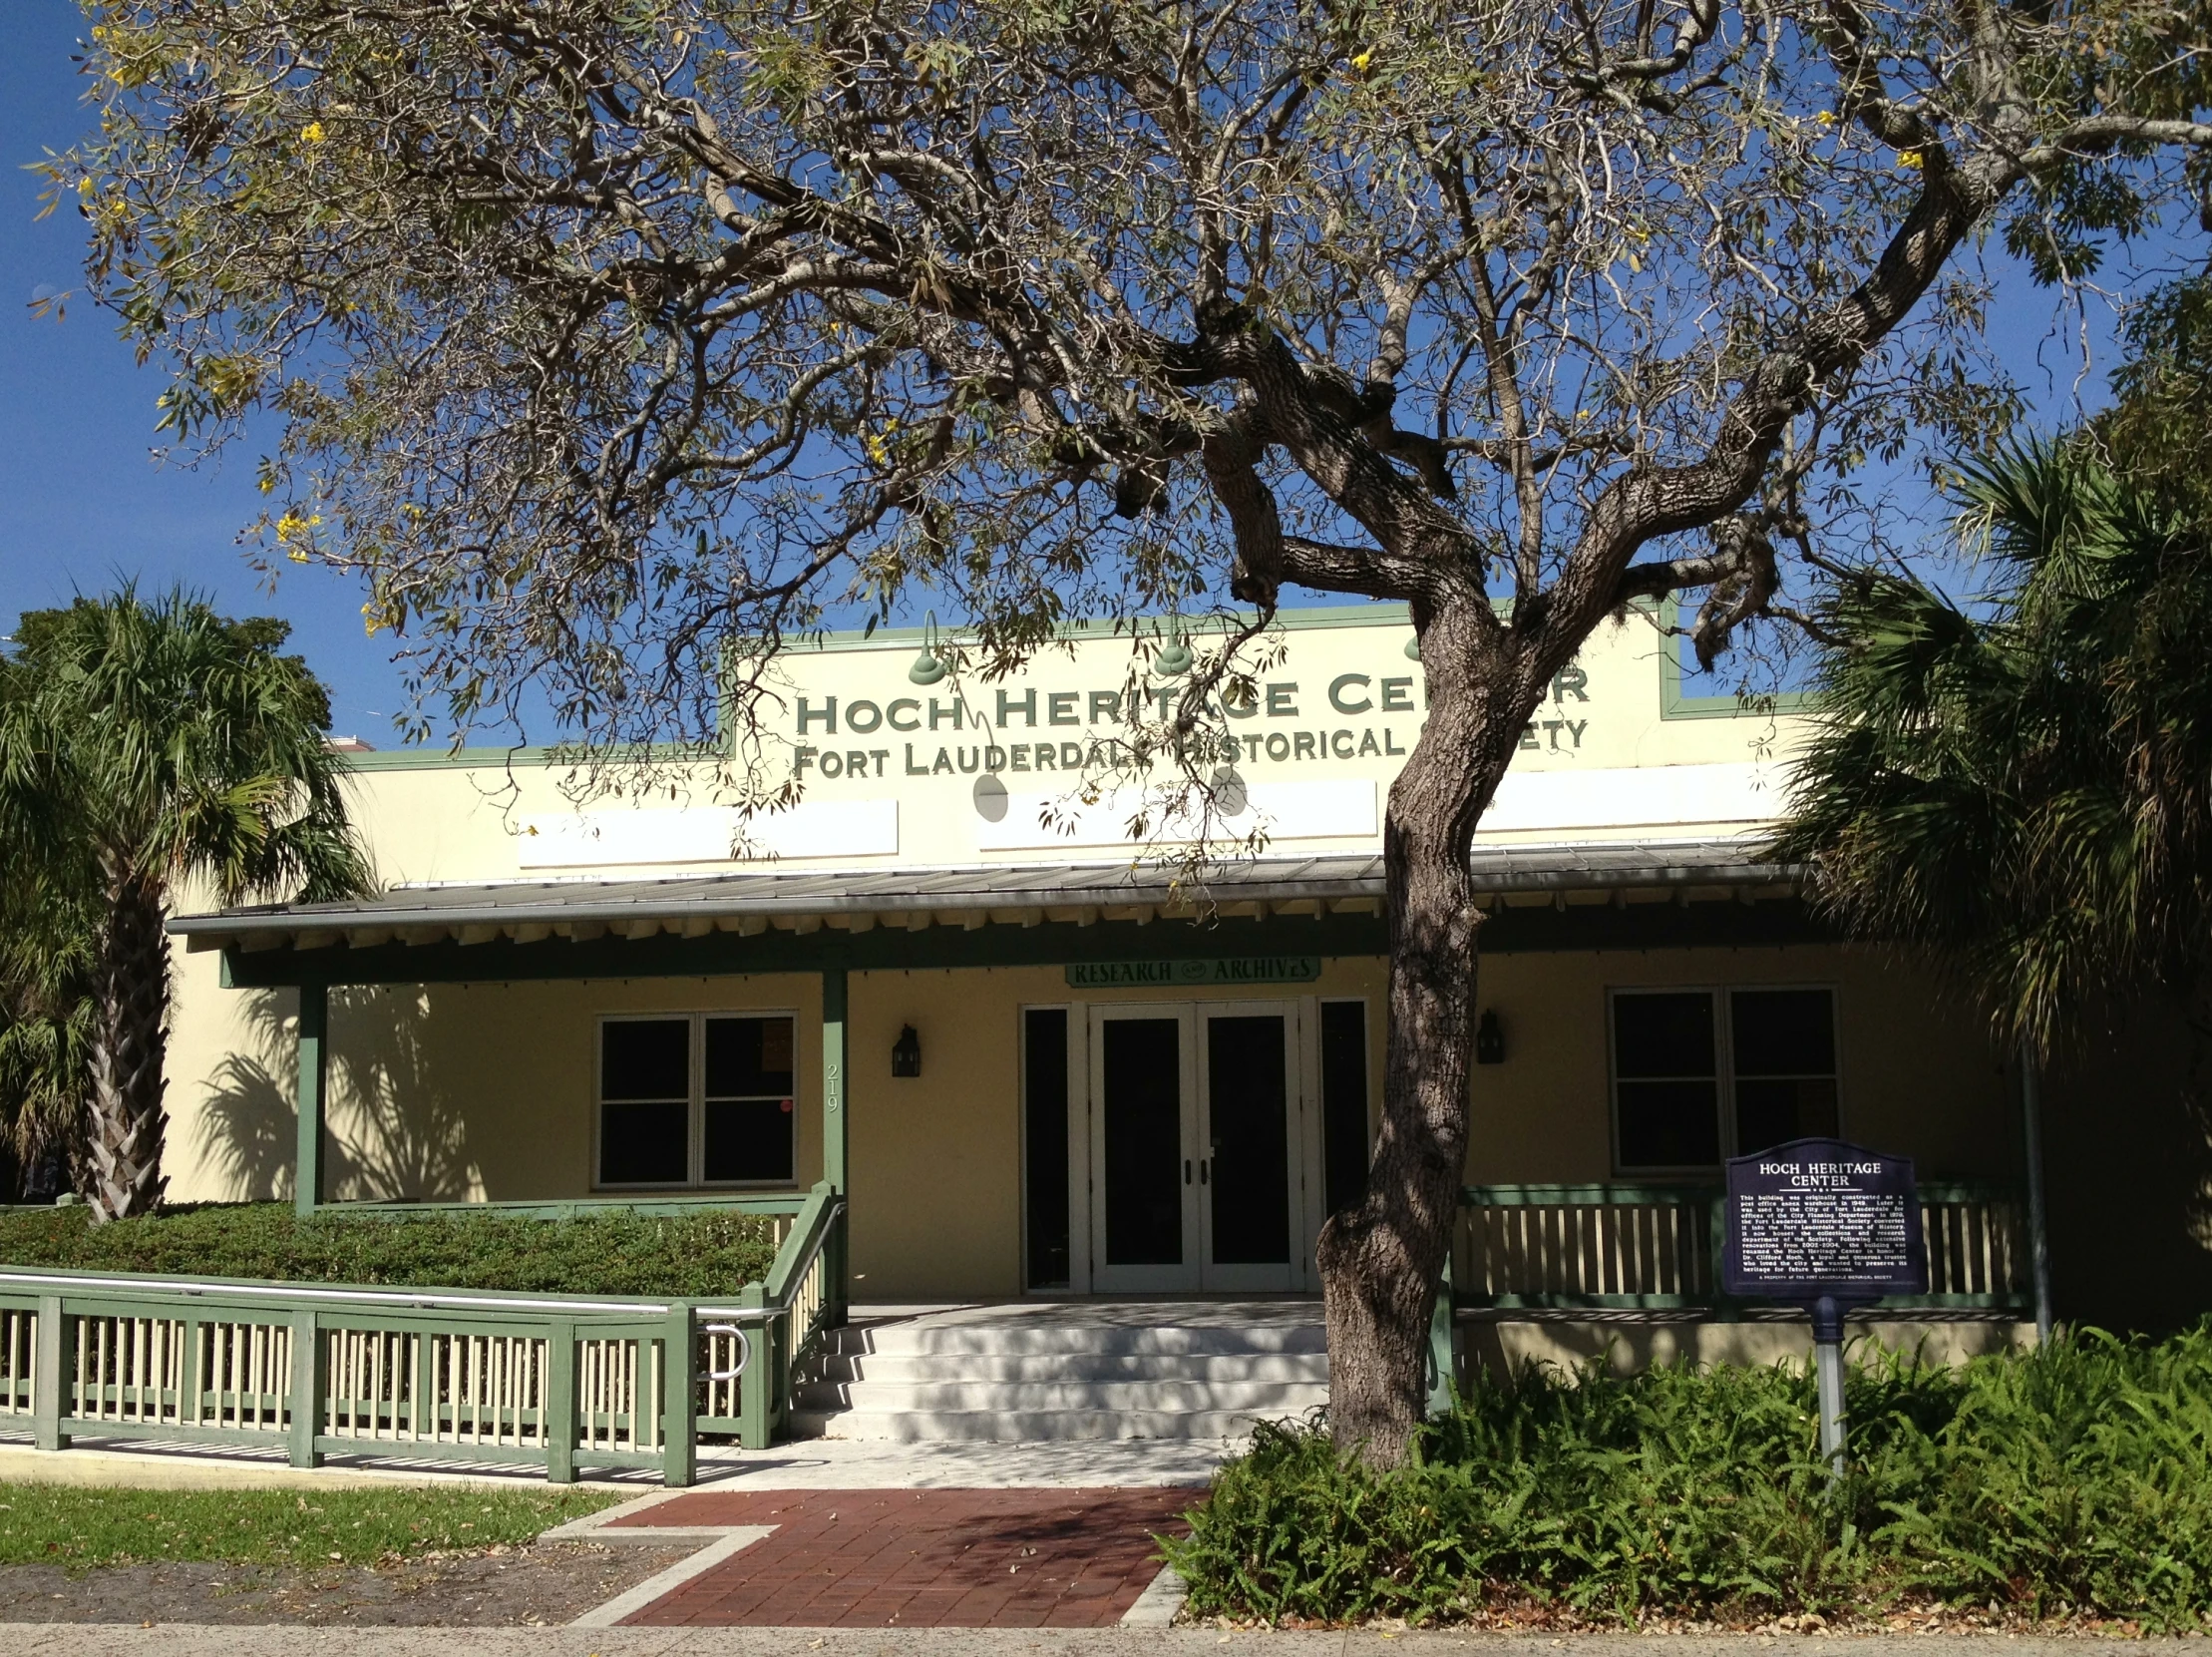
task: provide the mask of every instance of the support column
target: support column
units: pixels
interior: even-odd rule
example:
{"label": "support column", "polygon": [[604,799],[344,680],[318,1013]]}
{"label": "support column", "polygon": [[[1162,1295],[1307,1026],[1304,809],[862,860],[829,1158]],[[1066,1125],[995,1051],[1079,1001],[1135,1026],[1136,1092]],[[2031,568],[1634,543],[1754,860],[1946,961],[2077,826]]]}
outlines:
{"label": "support column", "polygon": [[842,967],[826,968],[822,974],[823,1016],[823,1177],[842,1194],[849,1194],[848,1175],[849,1134],[848,1123],[848,971]]}
{"label": "support column", "polygon": [[850,1301],[849,1070],[848,1017],[849,980],[847,970],[841,966],[824,969],[822,976],[823,1014],[823,1133],[822,1178],[849,1201],[844,1218],[834,1227],[826,1252],[825,1264],[834,1323],[841,1324]]}
{"label": "support column", "polygon": [[295,1167],[295,1210],[300,1217],[311,1216],[323,1199],[323,1148],[326,1108],[327,1052],[327,988],[319,984],[304,984],[299,988],[297,1103],[297,1147]]}
{"label": "support column", "polygon": [[2048,1343],[2052,1330],[2049,1257],[2045,1212],[2040,1111],[2039,1065],[2029,1044],[2023,1042],[2020,1052],[2028,1236],[2035,1321],[2039,1345]]}

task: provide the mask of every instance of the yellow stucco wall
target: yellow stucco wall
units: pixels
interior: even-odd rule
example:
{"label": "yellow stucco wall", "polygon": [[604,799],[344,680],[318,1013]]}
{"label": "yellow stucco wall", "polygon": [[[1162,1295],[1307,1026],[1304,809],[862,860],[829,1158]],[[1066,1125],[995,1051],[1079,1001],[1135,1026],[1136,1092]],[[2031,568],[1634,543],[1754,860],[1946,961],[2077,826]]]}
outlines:
{"label": "yellow stucco wall", "polygon": [[[385,1198],[432,1200],[521,1200],[582,1196],[590,1191],[596,1021],[600,1015],[663,1012],[790,1012],[798,1015],[798,1185],[803,1188],[821,1173],[820,981],[813,974],[732,979],[659,979],[345,989],[331,991],[326,1194],[334,1200]],[[169,1102],[172,1121],[166,1158],[172,1201],[290,1196],[296,1140],[295,1086],[296,995],[290,991],[222,990],[213,955],[180,956]]]}
{"label": "yellow stucco wall", "polygon": [[[809,975],[356,990],[332,993],[329,1191],[333,1197],[548,1199],[589,1194],[595,1022],[599,1015],[664,1011],[792,1011],[798,1016],[799,1186],[821,1169],[820,984]],[[1924,976],[1871,951],[1803,948],[1504,955],[1482,962],[1480,1004],[1500,1013],[1508,1061],[1474,1070],[1471,1181],[1601,1181],[1613,1172],[1605,998],[1608,988],[1659,985],[1831,984],[1838,994],[1843,1131],[1918,1160],[1926,1177],[2015,1175],[2018,1135],[2003,1076],[1970,1017]],[[1370,1105],[1381,1099],[1382,962],[1339,959],[1312,985],[1161,992],[1071,992],[1058,968],[855,972],[850,997],[852,1237],[856,1295],[879,1302],[1014,1294],[1023,1290],[1019,1019],[1024,1006],[1349,997],[1370,1003]],[[184,958],[172,1088],[171,1193],[182,1200],[288,1195],[293,1145],[291,993],[221,991],[209,955]],[[912,1024],[922,1042],[922,1076],[893,1079],[888,1054],[902,1027]]]}

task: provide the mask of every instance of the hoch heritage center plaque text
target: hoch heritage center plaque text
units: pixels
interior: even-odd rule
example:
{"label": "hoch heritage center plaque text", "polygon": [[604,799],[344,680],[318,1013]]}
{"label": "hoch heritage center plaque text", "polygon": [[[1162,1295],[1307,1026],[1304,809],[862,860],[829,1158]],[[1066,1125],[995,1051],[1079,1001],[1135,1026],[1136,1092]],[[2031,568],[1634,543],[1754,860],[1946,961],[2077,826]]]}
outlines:
{"label": "hoch heritage center plaque text", "polygon": [[1783,1301],[1868,1301],[1889,1295],[1925,1292],[1928,1273],[1912,1162],[1832,1139],[1804,1139],[1727,1163],[1728,1218],[1723,1287],[1732,1296]]}

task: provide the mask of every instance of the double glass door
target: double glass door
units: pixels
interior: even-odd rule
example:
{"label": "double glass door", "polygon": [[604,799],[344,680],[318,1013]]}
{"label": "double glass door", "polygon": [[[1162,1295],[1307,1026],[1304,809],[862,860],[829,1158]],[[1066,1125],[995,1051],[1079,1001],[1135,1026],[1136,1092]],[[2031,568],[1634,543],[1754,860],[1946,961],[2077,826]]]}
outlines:
{"label": "double glass door", "polygon": [[1293,1003],[1094,1006],[1089,1035],[1093,1284],[1099,1292],[1282,1291],[1292,1287],[1302,1228],[1297,1029]]}

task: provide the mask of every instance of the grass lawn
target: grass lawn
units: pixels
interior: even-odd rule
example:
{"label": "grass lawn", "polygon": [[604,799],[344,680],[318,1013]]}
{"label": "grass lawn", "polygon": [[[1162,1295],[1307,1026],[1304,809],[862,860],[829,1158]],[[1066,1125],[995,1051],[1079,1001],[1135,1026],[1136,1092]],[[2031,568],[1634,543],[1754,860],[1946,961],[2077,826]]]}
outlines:
{"label": "grass lawn", "polygon": [[638,1494],[632,1490],[527,1487],[508,1490],[481,1486],[172,1491],[0,1482],[0,1564],[57,1563],[74,1572],[105,1565],[182,1560],[313,1568],[338,1563],[362,1565],[423,1555],[526,1543],[552,1527]]}
{"label": "grass lawn", "polygon": [[1529,1369],[1506,1384],[1483,1379],[1424,1440],[1418,1464],[1379,1474],[1344,1458],[1320,1431],[1262,1429],[1251,1451],[1221,1468],[1188,1541],[1167,1544],[1199,1615],[1330,1624],[1387,1616],[1414,1621],[1633,1625],[1676,1619],[1741,1625],[1784,1616],[1850,1621],[1945,1608],[2003,1618],[2118,1619],[2155,1631],[2212,1633],[2212,1324],[2161,1342],[2121,1342],[2093,1331],[2062,1338],[2043,1351],[1935,1370],[1889,1361],[1853,1371],[1846,1387],[1853,1462],[1839,1484],[1818,1455],[1810,1369],[1659,1369],[1624,1380],[1595,1367],[1574,1376]]}
{"label": "grass lawn", "polygon": [[288,1203],[182,1206],[98,1228],[84,1206],[0,1211],[0,1261],[10,1265],[278,1280],[567,1294],[709,1297],[735,1294],[746,1283],[764,1278],[775,1254],[771,1221],[761,1216],[709,1211],[663,1216],[612,1211],[569,1219],[542,1219],[495,1213],[436,1212],[387,1218],[324,1213],[302,1221]]}

